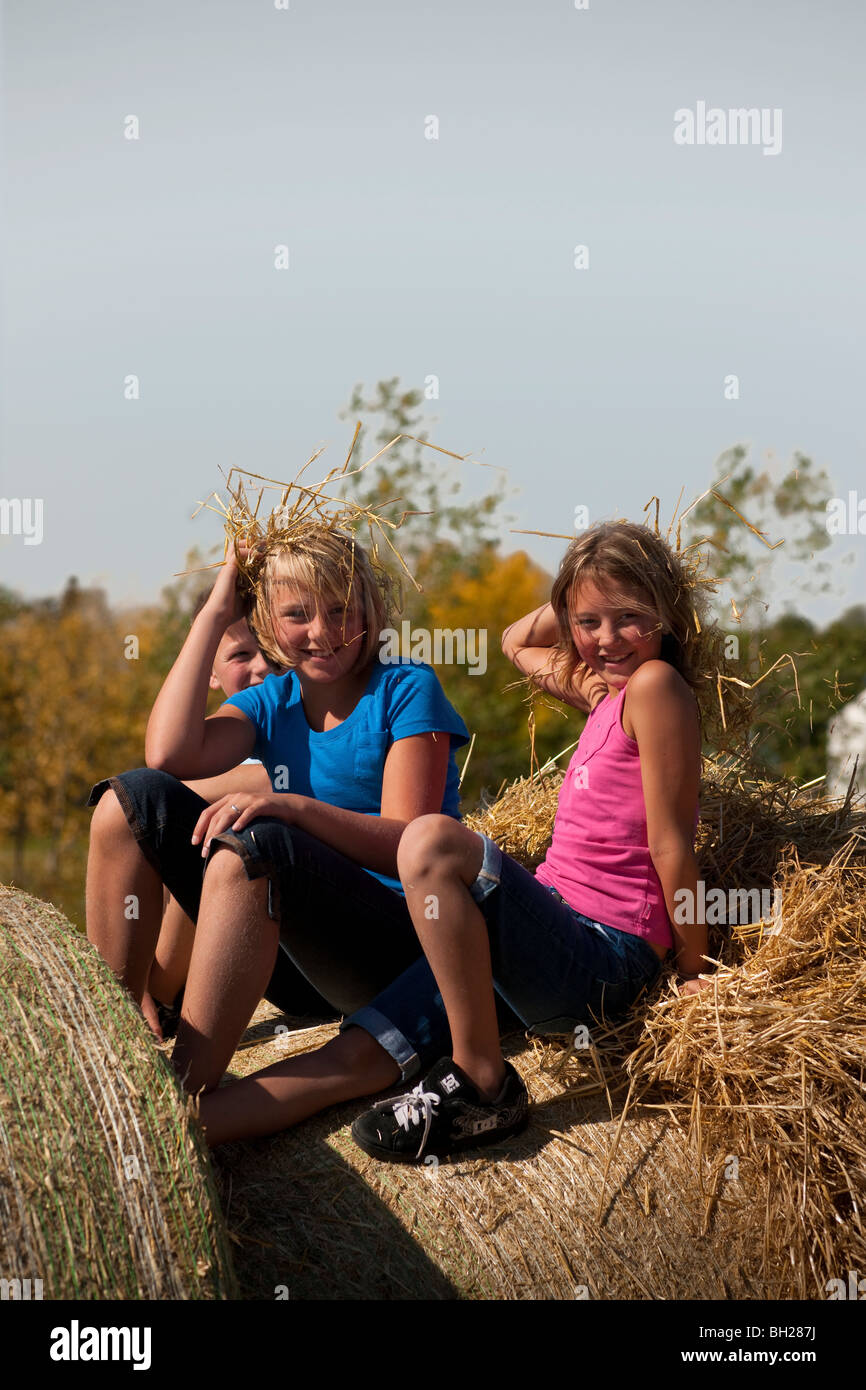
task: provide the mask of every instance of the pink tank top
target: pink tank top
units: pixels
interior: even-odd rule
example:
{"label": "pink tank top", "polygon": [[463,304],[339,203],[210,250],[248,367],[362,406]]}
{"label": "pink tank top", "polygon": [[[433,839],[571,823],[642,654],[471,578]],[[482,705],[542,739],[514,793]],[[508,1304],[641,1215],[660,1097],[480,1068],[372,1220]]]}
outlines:
{"label": "pink tank top", "polygon": [[612,699],[607,697],[598,702],[590,714],[561,786],[551,848],[535,873],[539,881],[556,889],[569,905],[591,919],[669,948],[674,944],[661,884],[649,853],[644,799],[637,741],[626,735],[620,722],[626,686]]}

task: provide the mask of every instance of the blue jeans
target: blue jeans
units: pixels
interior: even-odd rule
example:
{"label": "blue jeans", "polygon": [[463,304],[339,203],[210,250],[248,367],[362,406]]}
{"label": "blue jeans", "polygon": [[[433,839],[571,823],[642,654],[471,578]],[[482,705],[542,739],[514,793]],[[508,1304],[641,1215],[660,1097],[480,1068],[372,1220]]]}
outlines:
{"label": "blue jeans", "polygon": [[[642,938],[588,919],[503,852],[484,834],[484,852],[481,869],[470,890],[486,921],[490,942],[494,988],[526,1028],[536,1033],[569,1032],[579,1023],[589,1025],[621,1015],[658,976],[662,962]],[[345,1020],[341,1027],[362,1026],[399,1063],[404,1081],[452,1051],[449,1027],[441,995],[426,959],[420,959],[369,1004]]]}

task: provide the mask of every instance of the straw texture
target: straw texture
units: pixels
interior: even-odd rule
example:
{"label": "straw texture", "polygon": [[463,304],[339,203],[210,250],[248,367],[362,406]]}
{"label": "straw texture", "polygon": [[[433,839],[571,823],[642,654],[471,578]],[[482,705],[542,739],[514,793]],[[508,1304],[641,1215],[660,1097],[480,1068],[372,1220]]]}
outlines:
{"label": "straw texture", "polygon": [[23,893],[0,887],[0,1033],[4,1039],[0,1066],[0,1272],[5,1278],[42,1279],[44,1298],[98,1299],[216,1299],[234,1296],[237,1291],[224,1224],[215,1195],[207,1151],[164,1056],[155,1048],[143,1019],[99,955],[55,909]]}
{"label": "straw texture", "polygon": [[[337,1108],[273,1139],[218,1148],[216,1160],[245,1293],[273,1299],[277,1286],[300,1298],[511,1298],[748,1299],[827,1298],[827,1281],[866,1266],[863,1207],[866,1190],[866,957],[866,819],[861,805],[826,801],[788,783],[759,781],[740,765],[707,761],[704,770],[699,856],[708,886],[780,889],[781,916],[734,928],[711,927],[711,950],[722,963],[712,989],[688,1000],[676,997],[668,974],[619,1026],[594,1027],[587,1047],[574,1048],[572,1039],[509,1037],[504,1048],[527,1083],[533,1104],[528,1132],[471,1158],[414,1170],[378,1164],[353,1146],[348,1127],[364,1102]],[[540,862],[550,838],[560,775],[552,769],[539,778],[517,780],[493,805],[469,820],[530,868]],[[279,1016],[263,1005],[249,1039],[231,1064],[234,1075],[246,1074],[331,1037],[334,1025],[274,1035]]]}
{"label": "straw texture", "polygon": [[[612,1163],[608,1160],[619,1122],[603,1095],[576,1098],[555,1074],[560,1052],[555,1044],[527,1043],[519,1033],[506,1040],[506,1051],[527,1082],[534,1104],[526,1133],[457,1162],[411,1168],[377,1163],[352,1144],[349,1126],[365,1102],[339,1106],[271,1139],[220,1146],[215,1153],[228,1223],[235,1240],[238,1274],[246,1296],[273,1299],[634,1299],[762,1297],[762,1287],[748,1272],[749,1237],[735,1230],[725,1210],[705,1229],[700,1173],[683,1154],[683,1137],[666,1116],[630,1120]],[[331,1025],[273,1036],[279,1016],[263,1005],[254,1030],[263,1040],[235,1054],[233,1075],[245,1074],[325,1041],[336,1029]],[[599,1216],[599,1196],[604,1185],[604,1208]]]}

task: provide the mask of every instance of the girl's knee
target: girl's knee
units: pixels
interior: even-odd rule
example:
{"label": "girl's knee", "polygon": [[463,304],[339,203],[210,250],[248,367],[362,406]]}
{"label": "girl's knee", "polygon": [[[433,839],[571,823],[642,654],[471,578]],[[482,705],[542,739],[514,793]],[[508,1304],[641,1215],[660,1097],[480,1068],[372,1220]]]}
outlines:
{"label": "girl's knee", "polygon": [[108,787],[102,795],[93,812],[91,823],[91,838],[112,840],[121,839],[130,840],[134,839],[126,814],[113,788]]}
{"label": "girl's knee", "polygon": [[214,841],[204,870],[204,885],[228,881],[234,882],[249,881],[240,854],[218,841]]}
{"label": "girl's knee", "polygon": [[420,816],[407,826],[399,843],[397,858],[399,874],[404,883],[414,877],[422,877],[432,872],[465,878],[467,855],[471,855],[474,841],[480,844],[477,836],[452,817],[438,814]]}

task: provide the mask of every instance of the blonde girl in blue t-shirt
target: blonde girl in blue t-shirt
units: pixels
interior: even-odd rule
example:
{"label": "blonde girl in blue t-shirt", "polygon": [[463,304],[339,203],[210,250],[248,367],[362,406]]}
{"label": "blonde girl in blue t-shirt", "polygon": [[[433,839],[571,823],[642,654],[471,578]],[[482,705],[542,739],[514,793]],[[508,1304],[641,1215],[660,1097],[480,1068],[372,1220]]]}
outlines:
{"label": "blonde girl in blue t-shirt", "polygon": [[[104,780],[90,794],[94,812],[88,873],[88,936],[140,1003],[159,931],[163,881],[197,924],[173,1062],[189,1091],[203,1092],[202,1116],[218,1138],[270,1131],[336,1100],[374,1093],[399,1077],[399,1068],[367,1033],[355,1028],[300,1064],[287,1117],[275,1124],[271,1083],[226,1088],[210,1116],[209,1101],[269,980],[280,937],[302,973],[340,1013],[359,1009],[420,956],[420,949],[396,875],[396,848],[409,821],[431,811],[459,816],[454,748],[468,740],[464,723],[447,701],[431,668],[411,663],[381,664],[379,635],[389,619],[383,586],[363,548],[342,532],[314,527],[260,555],[241,554],[260,573],[251,620],[265,655],[287,669],[206,717],[208,680],[221,634],[249,608],[231,552],[155,703],[145,735],[148,768]],[[212,777],[236,766],[256,751],[279,790],[229,795],[209,805],[180,781]]]}

